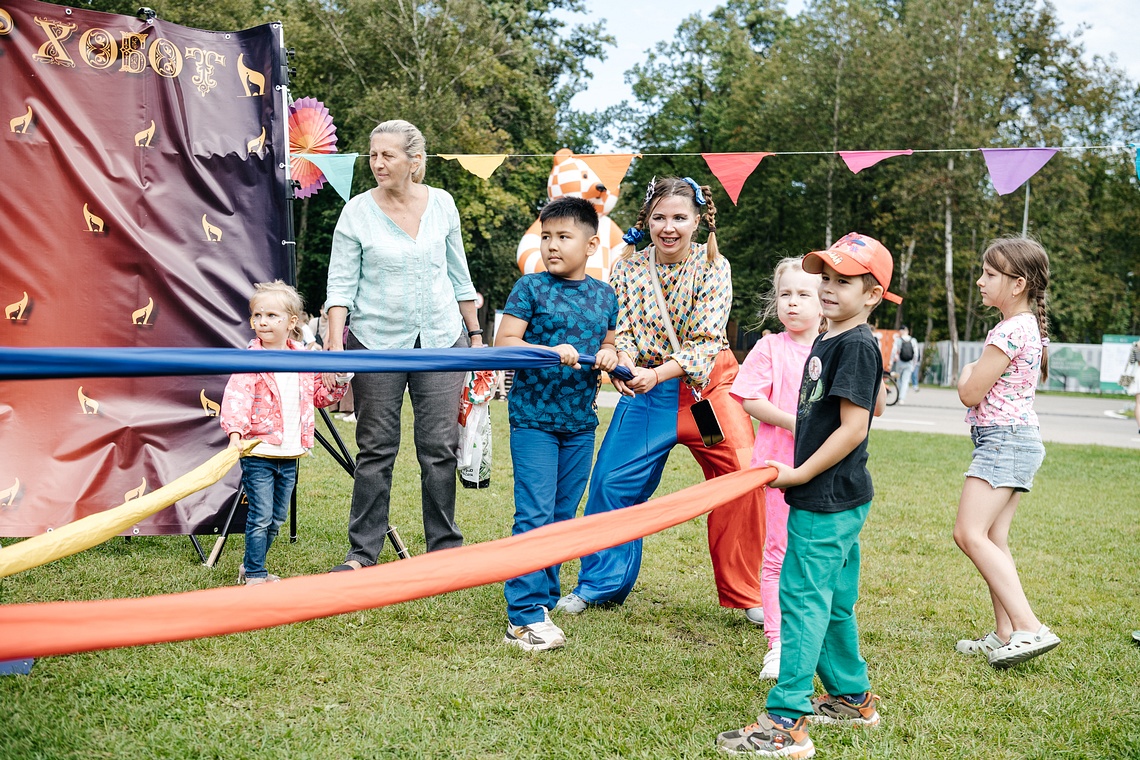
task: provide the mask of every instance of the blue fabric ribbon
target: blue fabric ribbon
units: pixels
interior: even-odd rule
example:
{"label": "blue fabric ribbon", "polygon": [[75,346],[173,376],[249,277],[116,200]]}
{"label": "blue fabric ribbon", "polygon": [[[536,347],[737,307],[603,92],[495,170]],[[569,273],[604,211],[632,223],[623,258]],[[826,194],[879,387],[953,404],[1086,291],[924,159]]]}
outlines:
{"label": "blue fabric ribbon", "polygon": [[[402,372],[537,369],[557,366],[560,362],[558,354],[549,349],[522,347],[339,351],[335,352],[282,350],[278,351],[223,348],[34,348],[0,347],[0,380],[65,378],[203,375],[261,372]],[[611,374],[621,380],[632,380],[632,374],[626,367],[618,367]],[[594,355],[580,354],[580,364],[593,366]]]}
{"label": "blue fabric ribbon", "polygon": [[682,180],[690,186],[694,190],[696,202],[703,207],[707,202],[700,187],[696,182],[696,181],[689,177],[683,177]]}

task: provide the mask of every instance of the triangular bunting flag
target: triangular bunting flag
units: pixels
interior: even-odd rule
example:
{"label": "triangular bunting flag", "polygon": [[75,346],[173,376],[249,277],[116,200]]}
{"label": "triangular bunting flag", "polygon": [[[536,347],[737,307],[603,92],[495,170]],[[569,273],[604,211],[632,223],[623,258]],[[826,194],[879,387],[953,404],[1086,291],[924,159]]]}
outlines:
{"label": "triangular bunting flag", "polygon": [[1135,164],[1136,172],[1138,180],[1140,180],[1140,147],[1138,147],[1137,143],[1128,143],[1128,147],[1134,148],[1136,150],[1135,155]]}
{"label": "triangular bunting flag", "polygon": [[770,152],[755,152],[753,153],[701,153],[704,159],[714,175],[722,185],[733,203],[736,204],[744,183],[764,158],[774,154]]}
{"label": "triangular bunting flag", "polygon": [[592,171],[597,174],[603,185],[612,192],[617,193],[633,158],[640,157],[640,153],[634,154],[576,154],[575,157],[580,159],[589,166]]}
{"label": "triangular bunting flag", "polygon": [[312,163],[323,173],[325,177],[343,199],[347,202],[351,196],[351,189],[355,162],[359,154],[355,153],[335,154],[294,154]]}
{"label": "triangular bunting flag", "polygon": [[473,174],[485,180],[489,178],[504,161],[508,154],[437,154],[440,158],[458,161],[461,166]]}
{"label": "triangular bunting flag", "polygon": [[982,148],[982,152],[995,190],[1000,196],[1014,192],[1043,167],[1058,150],[1054,148],[1024,148],[986,149]]}
{"label": "triangular bunting flag", "polygon": [[903,155],[912,155],[914,150],[905,150],[881,151],[839,151],[838,153],[851,171],[856,174],[862,170],[870,167],[887,158]]}

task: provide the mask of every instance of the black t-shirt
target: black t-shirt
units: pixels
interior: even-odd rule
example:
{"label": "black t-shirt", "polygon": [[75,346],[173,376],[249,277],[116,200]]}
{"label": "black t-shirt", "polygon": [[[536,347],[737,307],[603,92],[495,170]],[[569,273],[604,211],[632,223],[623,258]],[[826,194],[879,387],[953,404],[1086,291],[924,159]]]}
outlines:
{"label": "black t-shirt", "polygon": [[[828,339],[822,335],[816,339],[804,369],[798,406],[794,447],[794,464],[799,467],[839,428],[841,399],[846,399],[873,413],[883,374],[882,355],[869,327],[864,324]],[[867,440],[865,436],[863,441],[841,461],[803,485],[788,488],[785,494],[788,504],[797,508],[817,512],[837,512],[851,509],[870,502],[873,496],[873,484],[867,467]]]}

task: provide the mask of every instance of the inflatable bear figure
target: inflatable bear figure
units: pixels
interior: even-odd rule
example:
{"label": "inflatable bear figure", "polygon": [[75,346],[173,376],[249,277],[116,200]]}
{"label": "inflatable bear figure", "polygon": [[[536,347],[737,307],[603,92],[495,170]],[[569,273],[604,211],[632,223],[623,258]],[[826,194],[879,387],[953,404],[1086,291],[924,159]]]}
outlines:
{"label": "inflatable bear figure", "polygon": [[[616,206],[619,188],[607,188],[583,160],[574,156],[570,149],[562,149],[555,154],[553,166],[548,182],[548,199],[552,200],[565,196],[584,198],[594,204],[599,216],[599,231],[600,245],[588,259],[586,273],[594,278],[607,283],[612,264],[623,248],[622,232],[607,214]],[[518,266],[524,274],[545,271],[540,252],[541,223],[536,220],[530,227],[520,242],[517,251]]]}

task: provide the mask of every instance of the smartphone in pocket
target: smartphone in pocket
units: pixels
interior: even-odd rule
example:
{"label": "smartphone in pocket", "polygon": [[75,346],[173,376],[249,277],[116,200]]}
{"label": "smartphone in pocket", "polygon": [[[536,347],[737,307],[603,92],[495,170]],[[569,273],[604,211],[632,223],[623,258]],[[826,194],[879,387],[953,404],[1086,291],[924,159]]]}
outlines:
{"label": "smartphone in pocket", "polygon": [[705,398],[694,403],[690,408],[704,447],[711,447],[721,442],[725,439],[714,409],[709,399]]}

